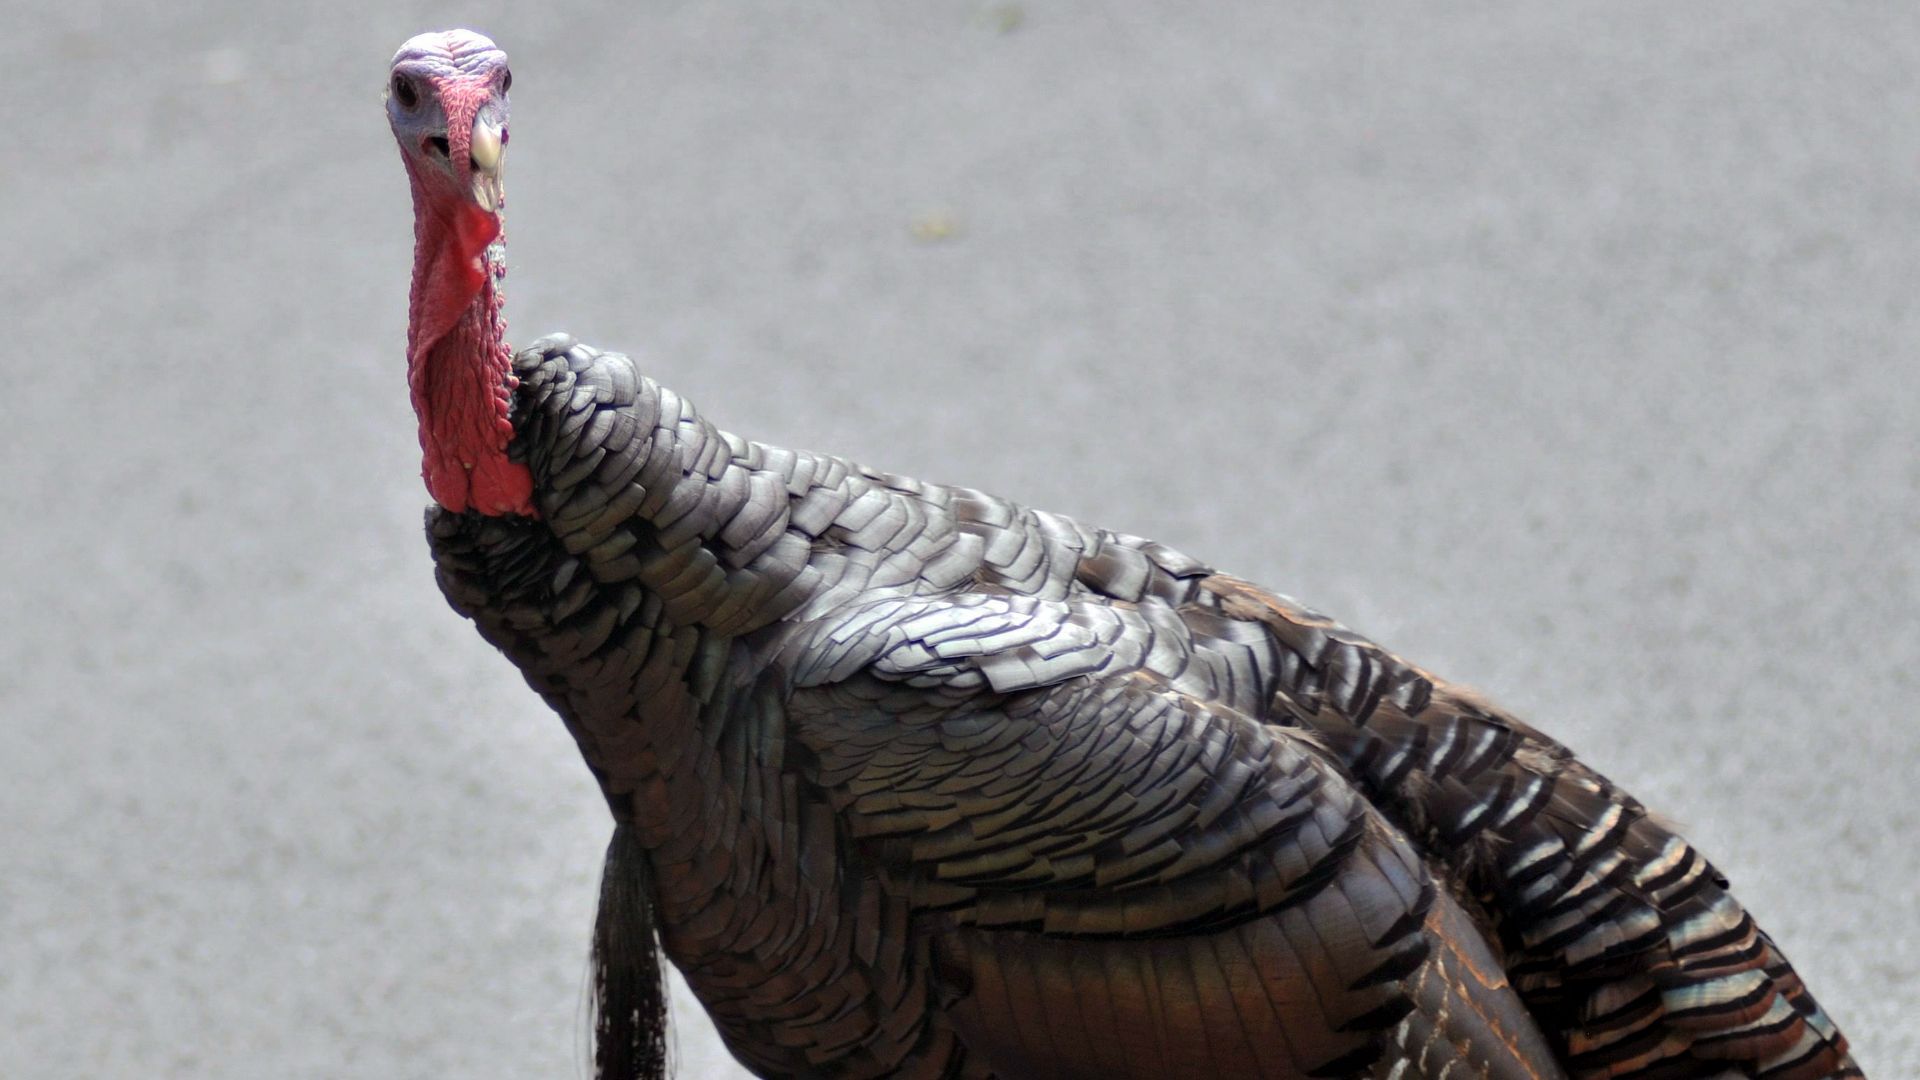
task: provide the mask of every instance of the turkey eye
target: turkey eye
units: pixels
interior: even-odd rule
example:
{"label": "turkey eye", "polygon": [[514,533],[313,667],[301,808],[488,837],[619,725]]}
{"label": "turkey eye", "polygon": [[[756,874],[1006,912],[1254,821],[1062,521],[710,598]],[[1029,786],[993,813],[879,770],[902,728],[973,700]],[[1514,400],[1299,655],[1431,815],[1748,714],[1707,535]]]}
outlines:
{"label": "turkey eye", "polygon": [[418,103],[418,94],[412,81],[404,75],[396,74],[392,81],[392,94],[403,107],[411,109]]}
{"label": "turkey eye", "polygon": [[510,69],[504,72],[501,89],[503,93],[510,91],[513,81],[513,77]]}

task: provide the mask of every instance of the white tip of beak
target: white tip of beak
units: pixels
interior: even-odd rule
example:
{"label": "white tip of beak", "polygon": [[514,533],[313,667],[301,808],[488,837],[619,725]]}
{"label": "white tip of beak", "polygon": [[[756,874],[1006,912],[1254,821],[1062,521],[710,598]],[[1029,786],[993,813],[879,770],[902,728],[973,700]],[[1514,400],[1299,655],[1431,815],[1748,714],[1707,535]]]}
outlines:
{"label": "white tip of beak", "polygon": [[476,203],[486,212],[493,213],[500,209],[500,184],[497,174],[479,171],[475,171],[471,178],[471,191]]}
{"label": "white tip of beak", "polygon": [[476,117],[471,135],[470,152],[473,162],[482,172],[496,175],[499,171],[504,150],[500,134],[484,117]]}

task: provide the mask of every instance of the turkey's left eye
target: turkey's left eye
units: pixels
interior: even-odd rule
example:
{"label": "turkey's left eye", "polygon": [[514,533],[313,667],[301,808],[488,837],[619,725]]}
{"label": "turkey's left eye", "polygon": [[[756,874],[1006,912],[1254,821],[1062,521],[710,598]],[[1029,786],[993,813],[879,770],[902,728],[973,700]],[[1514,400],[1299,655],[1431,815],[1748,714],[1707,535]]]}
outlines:
{"label": "turkey's left eye", "polygon": [[513,77],[510,69],[504,72],[502,82],[501,89],[503,93],[510,91],[513,81]]}
{"label": "turkey's left eye", "polygon": [[418,102],[418,94],[412,80],[403,75],[397,74],[392,79],[392,94],[404,108],[413,108]]}

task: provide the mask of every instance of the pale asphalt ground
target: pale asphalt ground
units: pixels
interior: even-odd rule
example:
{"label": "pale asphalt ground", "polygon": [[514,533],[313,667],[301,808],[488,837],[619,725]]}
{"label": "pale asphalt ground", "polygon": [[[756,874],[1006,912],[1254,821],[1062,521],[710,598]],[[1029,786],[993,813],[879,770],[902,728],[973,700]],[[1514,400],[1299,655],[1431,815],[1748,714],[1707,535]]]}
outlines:
{"label": "pale asphalt ground", "polygon": [[[1920,1075],[1915,824],[1920,375],[1916,370],[1920,19],[1813,4],[1393,4],[1290,19],[1274,4],[817,4],[322,4],[267,24],[255,5],[0,6],[0,325],[5,331],[0,813],[0,1076],[518,1077],[579,1075],[585,950],[606,813],[560,724],[436,594],[418,528],[423,496],[401,366],[410,205],[378,101],[389,52],[414,31],[466,22],[493,33],[517,60],[510,223],[514,339],[559,328],[628,351],[734,431],[1001,493],[1169,543],[1295,595],[1528,715],[1687,829],[1727,872],[1882,1078]],[[725,1075],[711,1031],[681,1012],[683,1076]]]}

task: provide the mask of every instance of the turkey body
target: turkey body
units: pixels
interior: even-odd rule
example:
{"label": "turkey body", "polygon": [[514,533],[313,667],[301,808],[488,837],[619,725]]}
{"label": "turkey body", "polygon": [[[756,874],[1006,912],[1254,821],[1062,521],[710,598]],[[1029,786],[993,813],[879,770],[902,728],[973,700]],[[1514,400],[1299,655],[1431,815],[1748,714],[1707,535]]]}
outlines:
{"label": "turkey body", "polygon": [[763,446],[720,431],[623,357],[555,336],[516,356],[510,456],[532,472],[536,518],[430,510],[427,527],[443,591],[564,719],[619,820],[639,835],[663,945],[740,1061],[764,1077],[1527,1077],[1858,1076],[1842,1037],[1708,862],[1628,796],[1536,730],[1305,608],[1161,545],[966,490],[875,472],[830,456]]}

